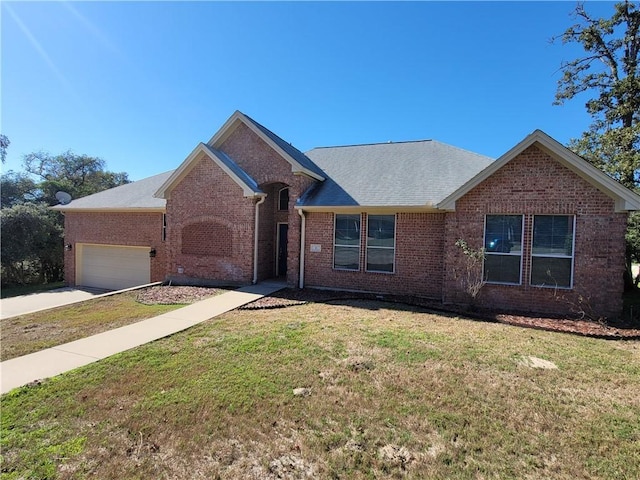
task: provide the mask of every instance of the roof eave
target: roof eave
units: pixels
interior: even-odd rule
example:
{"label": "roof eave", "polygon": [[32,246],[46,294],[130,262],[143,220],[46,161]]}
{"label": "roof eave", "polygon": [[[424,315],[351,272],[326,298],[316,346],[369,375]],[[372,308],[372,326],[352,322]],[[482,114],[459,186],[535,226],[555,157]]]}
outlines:
{"label": "roof eave", "polygon": [[59,211],[65,213],[166,213],[166,207],[108,207],[101,208],[89,207],[86,208],[82,207],[72,207],[68,208],[64,205],[57,205],[48,208],[51,210]]}
{"label": "roof eave", "polygon": [[442,211],[432,205],[350,205],[316,206],[296,205],[295,209],[307,212],[343,213],[359,213],[363,212],[372,214],[399,213],[442,213]]}

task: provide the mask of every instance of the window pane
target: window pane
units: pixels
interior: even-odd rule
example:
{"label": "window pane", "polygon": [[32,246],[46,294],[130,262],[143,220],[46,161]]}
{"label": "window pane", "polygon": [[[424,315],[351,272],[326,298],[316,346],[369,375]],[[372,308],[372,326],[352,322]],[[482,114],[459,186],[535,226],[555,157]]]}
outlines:
{"label": "window pane", "polygon": [[289,189],[287,188],[283,188],[285,189],[280,190],[279,197],[279,210],[288,210],[289,198]]}
{"label": "window pane", "polygon": [[532,261],[531,284],[537,286],[562,287],[571,288],[572,258],[537,257],[532,257]]}
{"label": "window pane", "polygon": [[394,249],[380,248],[367,248],[367,271],[393,272],[394,260]]}
{"label": "window pane", "polygon": [[395,223],[395,215],[370,215],[368,218],[368,231],[367,246],[379,246],[394,247]]}
{"label": "window pane", "polygon": [[487,252],[516,253],[521,253],[522,249],[522,215],[486,215],[485,243],[484,246]]}
{"label": "window pane", "polygon": [[573,216],[544,216],[536,215],[534,219],[533,254],[548,254],[572,256],[573,240]]}
{"label": "window pane", "polygon": [[359,245],[360,241],[360,215],[346,215],[341,214],[336,215],[335,230],[335,245]]}
{"label": "window pane", "polygon": [[359,247],[349,247],[335,246],[334,251],[334,268],[338,269],[359,270],[359,254],[360,250]]}
{"label": "window pane", "polygon": [[517,255],[486,254],[484,266],[484,276],[486,281],[490,282],[520,284],[520,269],[521,257]]}

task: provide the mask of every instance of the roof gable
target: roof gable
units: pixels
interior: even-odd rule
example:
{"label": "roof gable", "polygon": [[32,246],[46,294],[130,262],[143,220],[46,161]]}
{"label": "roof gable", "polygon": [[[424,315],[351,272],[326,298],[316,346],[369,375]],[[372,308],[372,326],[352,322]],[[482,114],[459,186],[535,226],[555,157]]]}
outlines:
{"label": "roof gable", "polygon": [[291,165],[291,171],[295,174],[302,174],[317,180],[321,181],[325,179],[324,173],[307,156],[272,132],[251,118],[237,110],[214,135],[209,141],[208,145],[217,150],[221,145],[241,123],[247,127],[285,160]]}
{"label": "roof gable", "polygon": [[615,200],[615,207],[617,212],[640,210],[640,196],[631,191],[584,159],[573,152],[542,131],[535,130],[507,152],[486,168],[470,179],[436,206],[441,210],[455,210],[455,202],[521,153],[532,145],[536,145],[564,166],[610,197]]}
{"label": "roof gable", "polygon": [[256,197],[265,196],[265,194],[258,186],[256,181],[247,173],[243,170],[228,156],[223,152],[219,151],[204,143],[200,143],[190,154],[185,160],[159,188],[155,193],[154,197],[167,199],[171,192],[185,177],[202,157],[201,154],[210,159],[224,171],[243,191],[244,197]]}

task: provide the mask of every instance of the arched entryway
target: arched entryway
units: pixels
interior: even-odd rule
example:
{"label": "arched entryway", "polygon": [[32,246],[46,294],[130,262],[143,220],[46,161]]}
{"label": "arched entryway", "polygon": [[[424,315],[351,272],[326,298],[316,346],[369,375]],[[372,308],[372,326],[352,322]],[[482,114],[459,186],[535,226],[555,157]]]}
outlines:
{"label": "arched entryway", "polygon": [[259,186],[266,194],[265,202],[260,205],[258,243],[258,281],[276,277],[286,280],[289,267],[289,221],[291,209],[291,199],[289,193],[289,186],[284,183],[277,182]]}

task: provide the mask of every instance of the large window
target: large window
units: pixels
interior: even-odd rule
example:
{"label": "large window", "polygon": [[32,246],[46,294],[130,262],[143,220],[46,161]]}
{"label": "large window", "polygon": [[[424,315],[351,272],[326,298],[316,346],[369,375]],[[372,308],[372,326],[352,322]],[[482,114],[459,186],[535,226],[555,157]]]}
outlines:
{"label": "large window", "polygon": [[359,214],[354,215],[348,214],[335,214],[334,239],[334,268],[342,270],[359,270],[360,266],[360,232],[361,218]]}
{"label": "large window", "polygon": [[530,285],[553,287],[571,288],[572,284],[574,241],[574,233],[575,217],[564,215],[535,215],[533,225],[532,260]]}
{"label": "large window", "polygon": [[366,270],[372,272],[382,272],[393,273],[395,261],[395,215],[369,215],[367,223],[367,255]]}
{"label": "large window", "polygon": [[484,271],[484,279],[490,283],[513,284],[521,284],[523,215],[486,215],[484,246],[485,250]]}

